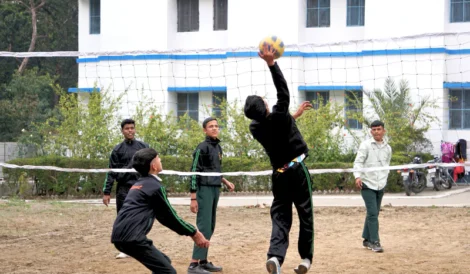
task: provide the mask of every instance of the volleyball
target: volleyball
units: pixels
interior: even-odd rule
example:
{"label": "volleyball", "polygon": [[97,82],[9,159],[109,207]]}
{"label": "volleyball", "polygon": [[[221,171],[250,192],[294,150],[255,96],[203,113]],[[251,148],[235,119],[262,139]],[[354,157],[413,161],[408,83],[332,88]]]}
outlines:
{"label": "volleyball", "polygon": [[275,55],[275,59],[277,59],[281,57],[283,55],[284,51],[285,48],[284,43],[279,37],[275,36],[268,36],[260,41],[259,48],[259,49],[262,54],[264,45],[266,44],[268,45],[268,49],[274,48],[276,50]]}

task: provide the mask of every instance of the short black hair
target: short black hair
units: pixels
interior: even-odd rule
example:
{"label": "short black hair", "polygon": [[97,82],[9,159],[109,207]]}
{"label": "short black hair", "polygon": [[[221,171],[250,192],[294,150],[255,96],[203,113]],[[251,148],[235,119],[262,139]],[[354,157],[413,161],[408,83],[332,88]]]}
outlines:
{"label": "short black hair", "polygon": [[217,119],[213,117],[209,117],[205,119],[202,124],[203,128],[206,128],[207,124],[212,121],[217,121]]}
{"label": "short black hair", "polygon": [[132,119],[124,119],[121,123],[121,129],[123,129],[125,125],[129,124],[133,124],[135,127],[135,121]]}
{"label": "short black hair", "polygon": [[371,123],[371,128],[375,127],[379,127],[382,126],[380,127],[384,128],[384,123],[378,120],[376,120]]}
{"label": "short black hair", "polygon": [[266,105],[264,101],[260,96],[255,95],[251,95],[246,98],[244,109],[244,112],[246,117],[252,120],[260,121],[266,118],[266,112],[267,114]]}
{"label": "short black hair", "polygon": [[139,174],[143,176],[147,176],[150,170],[150,165],[154,158],[158,156],[158,152],[155,149],[151,148],[143,148],[145,149],[138,150],[134,155],[132,161],[132,166]]}

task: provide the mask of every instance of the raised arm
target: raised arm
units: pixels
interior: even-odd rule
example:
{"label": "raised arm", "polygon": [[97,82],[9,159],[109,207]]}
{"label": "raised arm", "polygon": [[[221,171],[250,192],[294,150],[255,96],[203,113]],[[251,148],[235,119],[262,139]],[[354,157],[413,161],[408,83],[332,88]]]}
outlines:
{"label": "raised arm", "polygon": [[288,88],[287,83],[278,65],[274,60],[275,49],[265,44],[263,48],[263,52],[257,53],[267,64],[271,72],[272,78],[277,91],[277,103],[273,108],[273,112],[283,113],[287,114],[289,109],[290,97]]}

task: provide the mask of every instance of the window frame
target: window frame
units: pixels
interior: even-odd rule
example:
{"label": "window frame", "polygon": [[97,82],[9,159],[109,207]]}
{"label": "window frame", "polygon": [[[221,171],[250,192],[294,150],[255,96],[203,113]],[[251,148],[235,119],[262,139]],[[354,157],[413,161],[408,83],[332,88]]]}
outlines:
{"label": "window frame", "polygon": [[[199,0],[177,0],[177,32],[198,32],[199,30],[200,25],[199,6]],[[184,14],[185,11],[180,9],[182,9],[184,5],[189,5],[188,11],[189,21],[188,26],[183,25],[187,21],[183,20]],[[197,13],[193,15],[193,4],[197,4]]]}
{"label": "window frame", "polygon": [[[179,121],[181,117],[185,115],[187,112],[189,117],[197,122],[199,121],[199,93],[189,92],[179,92],[177,93],[176,104],[177,104],[176,108],[176,112],[178,121]],[[180,96],[185,94],[186,98],[186,107],[184,111],[179,109],[180,105]],[[190,109],[190,96],[194,96],[196,99],[196,110],[194,110]],[[196,118],[191,117],[191,112],[192,114],[196,113]]]}
{"label": "window frame", "polygon": [[[89,0],[89,34],[92,35],[97,35],[101,33],[101,0]],[[96,11],[96,5],[97,5],[99,9],[99,13],[97,16]],[[96,22],[92,19],[95,19],[98,18],[98,22],[96,27]]]}
{"label": "window frame", "polygon": [[[312,102],[313,107],[313,109],[318,109],[319,107],[319,103],[318,105],[317,100],[319,99],[319,95],[323,100],[323,106],[327,104],[329,101],[330,94],[330,90],[306,90],[305,93],[305,97],[306,101],[307,101]],[[308,95],[313,93],[312,100],[309,100]],[[314,102],[311,101],[316,101]]]}
{"label": "window frame", "polygon": [[[466,23],[470,22],[470,0],[450,0],[449,3],[450,7],[449,12],[450,10],[449,19],[450,23]],[[461,7],[462,19],[457,21],[454,18],[454,7],[458,5],[460,9]],[[466,9],[466,5],[464,4],[469,4],[468,9]],[[467,15],[468,19],[466,21],[466,17]]]}
{"label": "window frame", "polygon": [[[347,27],[358,27],[365,26],[365,0],[358,0],[356,1],[360,1],[359,5],[356,6],[351,4],[353,0],[347,0],[347,14],[346,23]],[[357,18],[357,22],[353,23],[351,23],[352,19],[351,15],[353,9],[358,11]],[[363,16],[361,17],[361,11]],[[361,18],[362,18],[362,22],[361,23]]]}
{"label": "window frame", "polygon": [[[228,0],[214,0],[213,5],[213,30],[216,31],[223,31],[228,29]],[[224,3],[225,10],[220,11],[223,8],[221,8],[217,5],[222,3]],[[224,18],[220,19],[224,22],[220,25],[219,26],[220,21],[218,20],[222,17]]]}
{"label": "window frame", "polygon": [[[306,28],[327,28],[331,26],[331,0],[310,0],[306,0]],[[328,23],[324,25],[321,25],[321,11],[323,10],[327,10],[328,14]],[[313,21],[313,14],[311,20],[309,16],[310,13],[314,14],[317,13],[317,22],[315,23],[310,21]],[[317,5],[315,6],[309,7],[309,5],[310,1],[317,1]],[[322,1],[328,1],[328,7],[323,7],[321,4]]]}
{"label": "window frame", "polygon": [[[464,94],[467,93],[468,100],[470,101],[470,89],[468,88],[461,88],[459,89],[449,89],[449,102],[448,107],[449,111],[448,115],[448,128],[452,130],[466,130],[470,129],[470,122],[468,127],[465,127],[465,111],[466,111],[470,112],[470,108],[464,108],[466,102]],[[460,113],[460,127],[452,127],[451,116],[451,112],[454,111],[459,111]],[[452,93],[455,92],[460,92],[460,97],[461,95],[462,100],[459,104],[459,108],[452,108]]]}
{"label": "window frame", "polygon": [[[362,112],[363,110],[364,95],[362,90],[346,90],[344,91],[345,103],[345,112],[344,110],[346,124],[350,129],[357,130],[362,130],[363,128],[363,124],[358,121],[359,120],[353,119],[349,119],[347,116],[347,112],[355,110],[355,112]],[[361,103],[361,108],[358,108],[355,106],[350,105],[348,93],[355,94],[353,93],[360,94],[360,95]],[[355,127],[350,127],[350,122],[352,122],[353,121],[357,122]]]}

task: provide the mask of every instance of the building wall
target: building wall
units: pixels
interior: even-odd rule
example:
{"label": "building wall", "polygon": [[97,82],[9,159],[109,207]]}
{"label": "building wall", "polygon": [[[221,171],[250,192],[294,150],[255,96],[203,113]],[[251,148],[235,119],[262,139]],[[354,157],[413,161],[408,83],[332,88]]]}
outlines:
{"label": "building wall", "polygon": [[[470,51],[460,51],[470,49],[470,35],[463,32],[470,31],[470,23],[449,23],[450,0],[387,1],[383,0],[365,1],[365,25],[351,27],[346,24],[347,0],[331,0],[330,26],[322,28],[306,28],[306,0],[287,0],[228,1],[228,31],[213,31],[213,0],[199,0],[199,32],[177,32],[177,13],[176,0],[137,0],[130,5],[124,0],[101,0],[101,35],[89,35],[89,1],[80,0],[79,30],[80,38],[80,51],[113,52],[117,51],[128,52],[141,51],[139,60],[126,58],[124,53],[110,61],[102,58],[98,61],[80,62],[79,87],[90,87],[97,86],[115,93],[127,92],[121,112],[123,116],[131,116],[139,101],[150,100],[165,113],[176,113],[177,92],[168,92],[168,87],[191,87],[208,88],[199,92],[199,109],[212,104],[210,87],[225,87],[228,101],[242,101],[250,94],[264,95],[272,106],[276,100],[275,91],[267,66],[256,56],[257,46],[261,38],[275,33],[289,46],[285,55],[278,62],[282,69],[290,88],[292,107],[296,106],[305,99],[305,91],[299,90],[299,86],[329,86],[331,98],[344,104],[344,86],[361,86],[368,91],[383,87],[386,78],[391,77],[398,81],[404,79],[408,80],[414,102],[430,96],[440,108],[432,110],[439,118],[428,133],[437,154],[441,140],[456,141],[461,138],[470,139],[470,130],[449,130],[448,90],[443,87],[444,82],[462,83],[470,82]],[[388,39],[394,37],[445,32],[458,32],[462,34],[445,36],[441,35],[411,38]],[[288,52],[304,53],[304,56],[289,56]],[[203,120],[208,113],[200,113],[199,119]],[[180,58],[168,57],[168,53],[176,54]],[[140,97],[138,90],[143,91],[145,98]],[[150,50],[154,51],[150,54],[143,53]]]}

